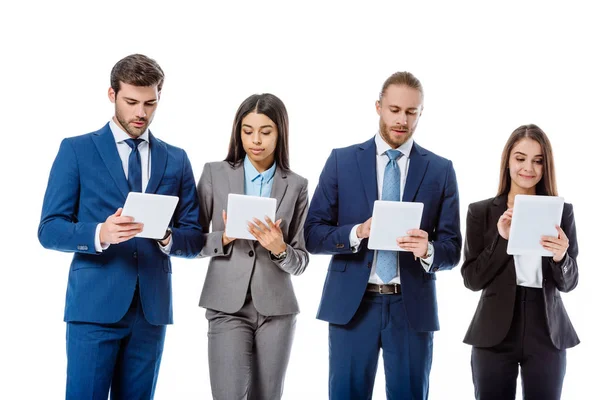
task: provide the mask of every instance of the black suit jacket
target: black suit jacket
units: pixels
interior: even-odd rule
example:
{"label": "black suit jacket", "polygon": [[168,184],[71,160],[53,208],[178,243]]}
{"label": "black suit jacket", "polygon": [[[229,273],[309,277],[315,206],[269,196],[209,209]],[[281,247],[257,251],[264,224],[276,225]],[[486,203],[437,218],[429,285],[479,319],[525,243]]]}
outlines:
{"label": "black suit jacket", "polygon": [[[516,274],[513,256],[507,254],[507,241],[500,236],[497,229],[497,221],[507,208],[507,195],[470,204],[468,209],[464,255],[464,261],[461,270],[465,286],[474,291],[482,290],[482,294],[472,321],[463,342],[479,347],[491,347],[497,345],[506,337],[512,321],[516,294]],[[576,260],[578,249],[572,204],[564,204],[561,226],[569,240],[569,247],[563,260],[557,264],[551,257],[542,257],[543,288],[546,320],[552,343],[558,349],[566,349],[578,344],[579,340],[563,305],[560,292],[569,292],[578,285],[578,268]]]}

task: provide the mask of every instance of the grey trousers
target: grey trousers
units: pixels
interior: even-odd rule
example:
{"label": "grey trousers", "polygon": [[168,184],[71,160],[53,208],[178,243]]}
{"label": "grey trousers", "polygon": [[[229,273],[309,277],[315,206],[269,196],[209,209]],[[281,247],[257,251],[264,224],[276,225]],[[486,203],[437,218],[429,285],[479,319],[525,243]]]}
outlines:
{"label": "grey trousers", "polygon": [[285,375],[288,364],[295,329],[296,315],[262,316],[254,307],[250,294],[248,294],[244,305],[238,312],[231,314],[209,309],[205,313],[209,323],[208,336],[208,353],[210,378],[213,400],[281,400]]}

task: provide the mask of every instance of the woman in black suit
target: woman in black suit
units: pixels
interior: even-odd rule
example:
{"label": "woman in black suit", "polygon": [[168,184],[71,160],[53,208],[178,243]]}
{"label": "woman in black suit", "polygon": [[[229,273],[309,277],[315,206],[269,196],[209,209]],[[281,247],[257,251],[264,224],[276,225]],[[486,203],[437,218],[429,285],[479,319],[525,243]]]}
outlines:
{"label": "woman in black suit", "polygon": [[544,248],[552,252],[552,257],[507,255],[507,249],[515,195],[520,194],[557,196],[552,148],[546,134],[537,125],[523,125],[512,133],[503,150],[498,193],[497,197],[470,204],[468,211],[464,261],[461,271],[466,287],[474,291],[482,290],[480,301],[464,341],[473,346],[471,362],[475,397],[482,400],[515,398],[517,377],[520,365],[523,396],[526,400],[539,399],[547,400],[560,399],[563,379],[566,369],[566,349],[577,345],[579,341],[561,300],[560,292],[569,292],[577,286],[578,280],[577,254],[578,250],[572,204],[565,203],[560,227],[556,225],[557,237],[543,236],[540,241]]}

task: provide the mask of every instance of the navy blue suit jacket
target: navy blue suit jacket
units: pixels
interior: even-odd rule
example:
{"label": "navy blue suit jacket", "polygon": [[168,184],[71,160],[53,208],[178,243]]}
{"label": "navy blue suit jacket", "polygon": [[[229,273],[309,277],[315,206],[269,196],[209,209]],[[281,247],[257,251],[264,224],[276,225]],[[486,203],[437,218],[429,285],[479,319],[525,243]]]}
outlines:
{"label": "navy blue suit jacket", "polygon": [[[365,292],[371,270],[374,252],[368,249],[364,239],[357,253],[352,252],[349,241],[350,232],[355,225],[364,222],[372,216],[374,202],[378,197],[376,167],[376,146],[373,138],[364,143],[332,151],[323,170],[311,203],[305,225],[305,237],[308,251],[315,254],[333,254],[324,286],[317,318],[337,324],[347,324],[355,314]],[[399,252],[400,274],[404,304],[411,328],[417,331],[433,331],[439,329],[435,283],[435,271],[453,268],[459,262],[462,242],[460,230],[459,201],[455,173],[451,162],[421,147],[414,142],[410,156],[410,164],[402,201],[425,203],[420,229],[427,231],[434,247],[434,261],[429,273],[424,270],[419,259],[415,260],[411,252]]]}
{"label": "navy blue suit jacket", "polygon": [[[172,324],[171,259],[161,251],[157,241],[138,237],[112,246],[100,253],[96,253],[94,242],[96,226],[124,205],[129,189],[112,132],[108,124],[98,131],[63,140],[51,170],[44,200],[38,234],[39,241],[45,248],[74,253],[69,273],[64,321],[111,323],[119,321],[129,308],[138,279],[141,301],[146,319],[153,325]],[[191,165],[186,154],[182,149],[169,145],[150,134],[151,171],[146,193],[179,196],[179,201],[171,223],[173,241],[170,253],[177,256],[192,258],[199,254],[203,245],[202,230],[199,223],[199,207]]]}

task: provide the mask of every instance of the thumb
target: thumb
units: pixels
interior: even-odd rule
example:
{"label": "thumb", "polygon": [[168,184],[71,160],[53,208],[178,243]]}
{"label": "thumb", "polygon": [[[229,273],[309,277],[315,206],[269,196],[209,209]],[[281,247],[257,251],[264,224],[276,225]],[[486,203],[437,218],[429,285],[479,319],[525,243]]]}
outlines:
{"label": "thumb", "polygon": [[223,210],[222,213],[222,217],[225,224],[227,223],[227,215],[225,210]]}
{"label": "thumb", "polygon": [[118,208],[116,212],[115,211],[114,216],[118,217],[119,215],[120,217],[123,209],[122,208]]}
{"label": "thumb", "polygon": [[282,222],[282,219],[280,219],[275,222],[275,226],[277,226],[279,228]]}

